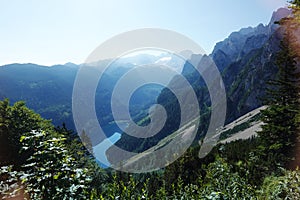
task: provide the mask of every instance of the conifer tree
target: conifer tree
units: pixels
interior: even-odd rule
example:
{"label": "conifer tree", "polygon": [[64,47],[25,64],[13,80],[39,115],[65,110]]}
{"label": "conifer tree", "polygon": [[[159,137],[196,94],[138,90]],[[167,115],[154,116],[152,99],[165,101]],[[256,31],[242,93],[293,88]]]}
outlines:
{"label": "conifer tree", "polygon": [[299,101],[300,97],[299,92],[299,82],[300,74],[297,69],[297,64],[296,60],[297,56],[293,48],[291,48],[291,36],[289,31],[285,31],[284,37],[280,44],[280,50],[277,55],[276,64],[278,68],[278,72],[277,79],[269,82],[270,86],[268,90],[267,89],[268,97],[266,103],[268,106],[267,110],[262,111],[264,125],[262,127],[262,131],[259,132],[259,136],[261,140],[264,151],[266,161],[268,161],[271,167],[275,167],[278,164],[283,167],[292,156],[292,150],[296,140],[298,128],[296,117],[299,112]]}

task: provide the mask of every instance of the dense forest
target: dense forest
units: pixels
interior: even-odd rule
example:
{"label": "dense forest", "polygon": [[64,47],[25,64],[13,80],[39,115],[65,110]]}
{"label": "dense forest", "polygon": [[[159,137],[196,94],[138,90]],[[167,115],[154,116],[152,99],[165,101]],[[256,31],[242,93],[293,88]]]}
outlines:
{"label": "dense forest", "polygon": [[300,22],[300,0],[295,0],[290,4],[294,14],[277,22],[284,30],[279,50],[275,57],[274,62],[278,72],[275,78],[268,81],[266,88],[266,94],[262,101],[268,107],[260,112],[260,120],[264,123],[257,136],[246,140],[239,140],[224,144],[219,144],[205,157],[201,159],[198,156],[200,145],[193,145],[176,161],[163,169],[149,173],[133,174],[107,169],[100,168],[92,154],[93,149],[89,137],[83,134],[80,139],[78,135],[64,126],[55,126],[27,107],[24,102],[16,102],[12,106],[7,98],[0,102],[0,198],[5,199],[15,198],[24,199],[164,199],[300,199],[300,172],[297,168],[300,164],[300,157],[298,152],[300,148],[299,124],[300,120],[300,73],[298,69],[299,64],[300,48],[297,33]]}

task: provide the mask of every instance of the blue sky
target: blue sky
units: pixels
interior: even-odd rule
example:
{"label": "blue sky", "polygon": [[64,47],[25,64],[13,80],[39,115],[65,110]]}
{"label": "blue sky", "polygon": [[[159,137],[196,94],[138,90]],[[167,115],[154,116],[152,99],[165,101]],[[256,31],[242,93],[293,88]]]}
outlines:
{"label": "blue sky", "polygon": [[274,10],[287,5],[286,0],[218,0],[212,1],[204,0],[84,0],[13,0],[0,0],[0,65],[11,63],[26,63],[30,62],[44,65],[61,64],[68,62],[83,63],[87,56],[100,44],[109,38],[122,32],[140,28],[162,28],[176,31],[189,37],[203,47],[206,52],[210,53],[215,43],[224,39],[232,32],[244,27],[255,26],[260,23],[267,24]]}

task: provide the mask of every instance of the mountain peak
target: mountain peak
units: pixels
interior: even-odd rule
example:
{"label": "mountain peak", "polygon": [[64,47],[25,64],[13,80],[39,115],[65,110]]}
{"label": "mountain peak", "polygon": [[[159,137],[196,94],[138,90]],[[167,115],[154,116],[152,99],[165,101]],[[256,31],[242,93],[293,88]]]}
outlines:
{"label": "mountain peak", "polygon": [[64,64],[64,66],[77,68],[79,66],[77,64],[70,62],[68,62]]}
{"label": "mountain peak", "polygon": [[275,23],[277,21],[281,20],[283,18],[288,16],[292,14],[292,10],[287,8],[279,8],[278,10],[273,12],[270,23],[271,25]]}

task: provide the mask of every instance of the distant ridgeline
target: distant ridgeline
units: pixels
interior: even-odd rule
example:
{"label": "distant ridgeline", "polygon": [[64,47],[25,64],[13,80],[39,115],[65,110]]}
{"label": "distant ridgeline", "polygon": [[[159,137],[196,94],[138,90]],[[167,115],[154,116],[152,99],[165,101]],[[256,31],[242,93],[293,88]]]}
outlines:
{"label": "distant ridgeline", "polygon": [[[27,106],[37,112],[45,119],[51,119],[54,125],[59,126],[65,123],[66,127],[75,131],[75,127],[72,115],[72,97],[73,85],[79,66],[71,63],[63,65],[57,65],[49,67],[32,64],[11,64],[0,67],[0,99],[9,98],[12,103],[22,100],[25,101]],[[135,65],[130,62],[129,58],[116,61],[104,74],[99,82],[95,96],[96,108],[98,119],[102,126],[111,125],[113,118],[111,113],[110,100],[114,86],[119,78]],[[141,88],[133,95],[134,97],[131,102],[130,109],[132,116],[140,117],[144,117],[147,108],[154,103],[162,88],[160,85],[147,85]],[[159,59],[158,57],[147,55],[148,62]],[[114,133],[108,132],[109,136]]]}
{"label": "distant ridgeline", "polygon": [[[227,110],[226,124],[242,115],[262,105],[261,99],[257,98],[265,96],[266,82],[276,74],[277,70],[273,63],[275,55],[279,48],[279,42],[282,36],[280,28],[274,22],[288,15],[290,11],[286,9],[281,9],[273,13],[272,19],[268,25],[259,24],[256,28],[249,27],[233,33],[224,41],[217,43],[213,51],[209,56],[213,59],[221,73],[226,87],[227,99]],[[12,103],[23,99],[27,106],[40,114],[43,118],[52,119],[54,125],[61,126],[64,122],[68,128],[75,130],[72,114],[72,97],[73,85],[79,66],[71,63],[49,67],[33,64],[11,64],[0,67],[0,99],[9,98]],[[180,121],[180,107],[173,93],[166,88],[156,85],[147,85],[136,92],[130,106],[131,114],[136,122],[142,124],[147,122],[147,109],[154,103],[162,104],[166,109],[168,118],[164,128],[155,136],[145,139],[139,139],[123,134],[117,144],[121,148],[137,152],[142,151],[156,144],[163,138],[169,135],[177,129]],[[152,55],[139,55],[134,58],[124,58],[117,61],[106,72],[100,81],[95,95],[96,111],[100,125],[105,126],[114,121],[111,113],[110,100],[114,86],[119,78],[134,66],[141,64],[155,63],[167,55],[156,56]],[[198,132],[197,139],[205,134],[210,117],[210,97],[204,81],[191,65],[187,62],[184,66],[182,73],[191,84],[199,100],[201,112],[200,125]],[[176,67],[176,61],[172,60],[168,64],[173,63]],[[190,59],[195,59],[199,55],[193,55]],[[106,136],[111,136],[114,132],[109,132]],[[175,77],[171,84],[177,82]],[[180,87],[179,83],[176,87]]]}

